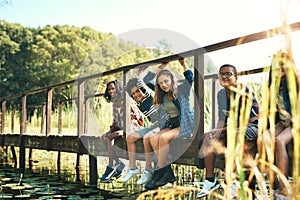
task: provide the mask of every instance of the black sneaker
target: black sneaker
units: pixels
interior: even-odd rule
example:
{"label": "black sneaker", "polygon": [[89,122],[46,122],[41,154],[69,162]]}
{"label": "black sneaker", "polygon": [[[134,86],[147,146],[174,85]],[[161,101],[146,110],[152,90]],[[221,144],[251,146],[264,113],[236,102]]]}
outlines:
{"label": "black sneaker", "polygon": [[112,176],[115,177],[117,180],[121,175],[125,166],[123,162],[120,161],[115,164],[115,168],[116,170],[114,175]]}
{"label": "black sneaker", "polygon": [[157,181],[162,177],[165,172],[166,168],[164,168],[166,167],[155,170],[150,181],[147,182],[145,186],[145,189],[149,190],[153,190],[158,188],[158,186],[156,184]]}
{"label": "black sneaker", "polygon": [[109,166],[107,166],[105,171],[101,178],[100,179],[101,182],[107,182],[111,180],[114,176],[116,174],[116,170],[113,168]]}
{"label": "black sneaker", "polygon": [[165,167],[164,166],[165,170],[163,175],[159,177],[159,181],[158,179],[155,184],[159,187],[167,184],[168,183],[172,183],[176,181],[176,180],[172,167],[171,169],[171,165],[169,165]]}

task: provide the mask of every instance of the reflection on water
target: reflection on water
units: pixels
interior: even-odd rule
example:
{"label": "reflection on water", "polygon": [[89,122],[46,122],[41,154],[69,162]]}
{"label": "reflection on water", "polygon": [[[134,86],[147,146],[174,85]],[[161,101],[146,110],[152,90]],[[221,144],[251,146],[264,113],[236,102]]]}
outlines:
{"label": "reflection on water", "polygon": [[7,165],[3,165],[0,169],[0,184],[1,188],[0,193],[0,198],[3,199],[68,199],[107,199],[118,198],[118,196],[126,197],[128,195],[123,193],[124,194],[119,195],[111,193],[95,187],[91,187],[78,183],[67,182],[61,179],[56,176],[51,175],[47,176],[40,174],[31,172],[26,169],[25,175],[21,174],[18,170]]}
{"label": "reflection on water", "polygon": [[[97,187],[93,187],[78,183],[67,181],[56,175],[46,175],[42,173],[37,173],[27,169],[23,175],[19,170],[8,165],[0,165],[0,199],[135,199],[144,192],[145,192],[143,186],[137,185],[136,182],[138,177],[133,178],[127,183],[122,183],[117,181],[113,181],[109,183],[100,183]],[[166,191],[174,189],[173,187],[180,188],[177,182],[174,186],[170,185],[165,185],[164,190]],[[153,199],[153,194],[145,194],[143,199]],[[194,191],[187,191],[184,196],[190,196],[196,193]]]}
{"label": "reflection on water", "polygon": [[[88,157],[82,156],[80,168],[81,173],[80,176],[81,182],[76,182],[75,162],[76,158],[76,154],[62,154],[61,165],[61,174],[58,176],[56,166],[57,161],[55,152],[39,151],[33,154],[33,159],[32,170],[26,169],[24,175],[17,169],[12,167],[13,165],[10,160],[7,164],[0,165],[0,199],[135,199],[140,196],[143,196],[143,199],[153,199],[155,194],[145,193],[144,187],[135,183],[139,177],[137,176],[132,179],[127,183],[120,182],[122,177],[109,183],[102,183],[99,181],[97,186],[89,186],[89,176]],[[181,198],[188,196],[188,199],[191,199],[191,195],[194,196],[197,183],[195,180],[198,180],[203,174],[203,170],[197,170],[196,167],[174,165],[174,171],[177,178],[176,183],[167,185],[162,188],[166,191],[175,190],[179,191],[181,186],[191,186],[190,191],[184,192],[186,194],[181,194]],[[99,177],[104,172],[105,168],[108,163],[108,158],[97,158],[98,162],[98,170]],[[144,165],[143,161],[137,161],[138,168],[142,168]],[[128,167],[128,160],[123,160]]]}

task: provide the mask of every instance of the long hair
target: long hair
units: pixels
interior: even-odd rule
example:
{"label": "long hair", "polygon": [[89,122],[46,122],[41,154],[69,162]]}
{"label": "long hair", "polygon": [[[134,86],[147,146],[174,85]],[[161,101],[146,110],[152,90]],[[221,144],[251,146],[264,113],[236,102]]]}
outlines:
{"label": "long hair", "polygon": [[112,97],[108,92],[108,87],[110,84],[114,84],[115,85],[116,93],[116,97],[121,97],[122,93],[122,89],[120,81],[119,83],[118,80],[114,80],[112,81],[111,81],[106,84],[106,88],[104,96],[105,100],[109,103],[112,101]]}
{"label": "long hair", "polygon": [[165,69],[165,70],[160,71],[157,75],[156,80],[155,87],[154,92],[155,90],[154,101],[154,105],[159,105],[163,103],[163,98],[166,93],[161,89],[158,83],[158,78],[163,75],[168,76],[170,77],[171,81],[171,83],[170,92],[172,96],[175,100],[177,98],[178,90],[177,80],[175,76],[173,75],[171,71]]}
{"label": "long hair", "polygon": [[[296,74],[293,67],[295,65],[294,61],[291,57],[287,52],[279,51],[277,53],[273,55],[272,61],[269,72],[268,86],[270,87],[273,79],[273,81],[277,79],[280,81],[280,86],[282,86],[283,82],[284,79],[286,79],[286,81],[283,83],[286,84],[288,83],[287,79],[292,78],[287,75],[288,71],[288,70],[292,70],[294,78],[296,77]],[[277,73],[279,72],[275,70],[283,70],[285,71],[285,75],[284,76],[280,76],[280,73]],[[283,85],[285,87],[287,87],[287,85]],[[287,68],[288,66],[289,68],[289,69]]]}

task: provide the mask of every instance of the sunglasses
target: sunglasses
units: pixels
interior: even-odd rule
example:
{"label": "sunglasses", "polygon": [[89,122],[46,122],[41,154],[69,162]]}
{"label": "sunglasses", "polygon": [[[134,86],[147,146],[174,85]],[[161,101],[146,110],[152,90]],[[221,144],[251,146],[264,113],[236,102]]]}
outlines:
{"label": "sunglasses", "polygon": [[232,72],[219,72],[219,77],[224,77],[225,76],[227,78],[232,76],[233,75],[235,74]]}

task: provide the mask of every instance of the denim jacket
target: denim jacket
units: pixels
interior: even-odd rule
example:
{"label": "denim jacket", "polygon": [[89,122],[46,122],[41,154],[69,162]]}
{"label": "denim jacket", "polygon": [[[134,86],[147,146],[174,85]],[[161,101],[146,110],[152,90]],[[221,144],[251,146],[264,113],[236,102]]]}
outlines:
{"label": "denim jacket", "polygon": [[[194,110],[191,108],[190,103],[190,93],[194,78],[193,74],[191,70],[188,70],[184,72],[185,79],[184,82],[179,85],[178,86],[178,98],[174,100],[173,101],[173,102],[180,112],[181,113],[180,118],[180,136],[184,139],[190,138],[194,136]],[[168,123],[169,117],[163,106],[163,104],[162,103],[158,109],[158,118],[159,126],[161,130],[165,128],[167,128],[166,125]],[[156,74],[149,72],[144,78],[144,82],[148,84],[146,85],[152,84],[154,85],[153,79],[155,78]]]}

